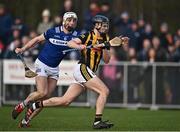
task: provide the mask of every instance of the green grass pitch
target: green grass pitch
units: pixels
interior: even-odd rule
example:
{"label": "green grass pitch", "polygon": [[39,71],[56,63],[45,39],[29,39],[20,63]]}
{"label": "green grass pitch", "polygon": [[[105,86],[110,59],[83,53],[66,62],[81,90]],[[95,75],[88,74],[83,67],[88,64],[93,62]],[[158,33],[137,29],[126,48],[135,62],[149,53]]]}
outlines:
{"label": "green grass pitch", "polygon": [[[4,107],[0,107],[0,131],[24,130],[33,131],[33,130],[42,131],[46,130],[47,131],[68,131],[66,130],[73,131],[93,131],[92,127],[92,122],[94,119],[94,115],[95,109],[91,108],[73,107],[63,108],[59,107],[51,108],[45,108],[31,123],[31,128],[22,129],[17,127],[19,120],[24,116],[24,112],[19,116],[17,120],[13,120],[11,117],[11,112],[13,107],[7,106],[2,106]],[[180,131],[180,111],[178,110],[160,110],[156,111],[144,110],[131,110],[115,108],[106,108],[104,112],[104,119],[108,119],[116,125],[112,128],[107,130],[110,131]]]}

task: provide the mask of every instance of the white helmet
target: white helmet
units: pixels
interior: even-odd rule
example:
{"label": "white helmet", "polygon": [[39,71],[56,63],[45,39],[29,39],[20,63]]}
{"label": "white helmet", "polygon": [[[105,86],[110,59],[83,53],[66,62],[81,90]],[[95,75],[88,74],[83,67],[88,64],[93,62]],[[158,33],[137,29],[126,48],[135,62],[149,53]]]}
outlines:
{"label": "white helmet", "polygon": [[77,19],[78,19],[76,13],[72,12],[66,12],[63,16],[63,24],[65,22],[67,18],[72,18],[70,17]]}
{"label": "white helmet", "polygon": [[[78,20],[76,13],[72,12],[66,12],[63,17],[63,26],[69,31],[70,31],[74,30],[77,24],[77,18]],[[72,26],[68,25],[67,20],[69,18],[71,18],[76,19],[76,23]]]}

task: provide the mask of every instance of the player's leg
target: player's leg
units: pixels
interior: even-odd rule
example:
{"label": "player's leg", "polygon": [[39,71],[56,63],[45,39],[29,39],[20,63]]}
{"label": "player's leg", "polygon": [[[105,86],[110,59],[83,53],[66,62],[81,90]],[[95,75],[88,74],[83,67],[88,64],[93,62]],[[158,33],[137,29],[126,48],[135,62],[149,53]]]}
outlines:
{"label": "player's leg", "polygon": [[33,111],[39,108],[44,107],[59,106],[68,106],[80,93],[84,90],[84,86],[81,85],[77,83],[74,83],[70,85],[65,94],[61,97],[53,97],[49,99],[42,101],[36,102],[32,104],[31,105],[28,110],[27,112],[27,116],[32,114],[32,110]]}
{"label": "player's leg", "polygon": [[84,84],[86,87],[96,92],[97,94],[98,92],[98,95],[96,103],[96,110],[95,117],[93,125],[93,128],[98,129],[105,128],[109,128],[113,126],[113,124],[112,123],[108,123],[101,120],[102,116],[105,104],[106,104],[107,96],[108,98],[109,91],[106,85],[97,77],[97,76],[89,80],[85,83]]}
{"label": "player's leg", "polygon": [[[57,83],[57,79],[52,78],[48,78],[48,92],[47,96],[42,100],[44,100],[49,98],[56,87]],[[39,110],[38,108],[38,110],[33,112],[33,114],[29,117],[29,121],[30,120],[39,114],[42,109],[41,107]]]}
{"label": "player's leg", "polygon": [[44,107],[53,106],[68,106],[76,97],[80,95],[80,94],[84,89],[85,88],[81,85],[77,83],[72,83],[74,84],[71,84],[65,93],[62,97],[54,97],[47,100],[44,100],[42,104]]}
{"label": "player's leg", "polygon": [[[19,127],[29,127],[29,125],[30,121],[42,111],[42,108],[40,108],[36,110],[32,113],[32,115],[28,117],[27,115],[26,118],[22,119],[20,123],[19,122]],[[45,99],[49,98],[56,87],[58,78],[48,78],[48,95],[45,97],[43,98]]]}
{"label": "player's leg", "polygon": [[[47,97],[48,89],[48,76],[49,76],[47,71],[50,71],[48,70],[53,68],[51,68],[49,67],[37,59],[35,63],[36,73],[38,74],[36,78],[35,77],[36,83],[37,91],[34,92],[30,94],[29,95],[24,101],[15,106],[15,108],[13,110],[12,115],[13,119],[16,119],[19,114],[21,113],[28,104],[30,101],[34,101],[44,98],[46,95]],[[59,68],[58,67],[53,69],[58,75],[59,69]]]}
{"label": "player's leg", "polygon": [[78,64],[75,69],[74,72],[74,76],[77,81],[84,84],[86,87],[87,88],[94,91],[98,94],[98,96],[96,104],[96,113],[94,122],[93,127],[96,128],[109,128],[113,126],[113,124],[105,122],[104,123],[101,119],[103,112],[107,97],[108,97],[109,91],[107,87],[95,74],[90,68],[83,64]]}
{"label": "player's leg", "polygon": [[103,113],[103,110],[106,102],[107,96],[108,98],[109,91],[105,84],[97,77],[95,77],[91,79],[85,83],[84,84],[86,87],[96,92],[97,94],[98,92],[98,96],[96,104],[96,114],[98,115]]}
{"label": "player's leg", "polygon": [[[33,103],[30,105],[27,111],[26,116],[31,116],[31,115],[33,112],[34,111],[37,109],[44,107],[57,106],[66,106],[70,104],[84,89],[84,87],[82,85],[74,83],[75,84],[71,84],[68,89],[64,95],[65,96],[59,97],[53,97],[49,99],[46,100]],[[24,126],[20,126],[23,127],[24,127]],[[26,126],[28,125],[24,125]]]}
{"label": "player's leg", "polygon": [[47,77],[41,76],[37,76],[36,79],[36,83],[37,91],[30,93],[28,97],[23,101],[15,106],[13,110],[12,115],[13,119],[16,119],[17,117],[24,109],[28,104],[31,100],[32,101],[38,100],[46,96],[48,92],[47,87],[48,86],[47,83]]}

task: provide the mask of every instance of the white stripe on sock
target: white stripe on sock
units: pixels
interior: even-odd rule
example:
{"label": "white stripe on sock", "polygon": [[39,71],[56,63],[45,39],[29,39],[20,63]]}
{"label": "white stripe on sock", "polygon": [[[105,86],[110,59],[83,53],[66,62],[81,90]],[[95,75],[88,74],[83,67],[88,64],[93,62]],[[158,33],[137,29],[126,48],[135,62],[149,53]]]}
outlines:
{"label": "white stripe on sock", "polygon": [[37,109],[36,108],[35,103],[32,104],[33,110]]}

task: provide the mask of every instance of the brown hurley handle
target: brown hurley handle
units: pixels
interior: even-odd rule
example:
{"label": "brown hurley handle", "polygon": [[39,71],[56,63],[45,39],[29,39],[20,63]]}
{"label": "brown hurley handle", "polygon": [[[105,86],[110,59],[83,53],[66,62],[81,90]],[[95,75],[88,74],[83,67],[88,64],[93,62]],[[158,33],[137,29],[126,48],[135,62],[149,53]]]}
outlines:
{"label": "brown hurley handle", "polygon": [[22,58],[22,54],[18,53],[17,56],[19,57],[23,64],[25,68],[25,70],[29,70],[29,69],[26,64],[23,57]]}

